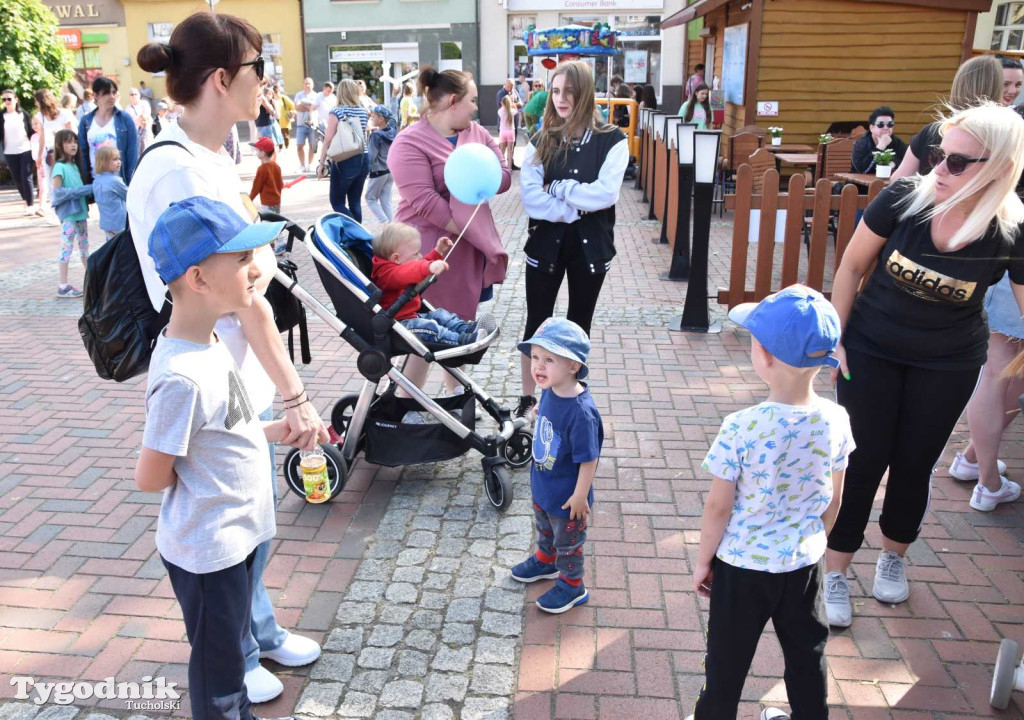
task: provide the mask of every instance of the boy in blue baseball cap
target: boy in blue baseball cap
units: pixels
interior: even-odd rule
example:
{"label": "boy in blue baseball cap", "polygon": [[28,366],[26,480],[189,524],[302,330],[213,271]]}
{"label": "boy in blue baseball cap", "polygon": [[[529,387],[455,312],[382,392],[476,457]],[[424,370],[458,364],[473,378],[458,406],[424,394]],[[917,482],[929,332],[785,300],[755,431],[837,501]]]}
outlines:
{"label": "boy in blue baseball cap", "polygon": [[276,531],[267,442],[284,442],[287,428],[283,420],[262,424],[248,396],[231,354],[213,331],[218,317],[250,307],[261,272],[254,260],[254,250],[273,241],[285,223],[247,223],[228,205],[199,196],[171,204],[159,218],[150,236],[149,251],[161,279],[169,285],[173,306],[169,323],[159,337],[149,364],[145,430],[134,477],[139,490],[163,493],[155,542],[179,603],[191,647],[188,675],[193,718],[252,719],[245,683],[245,656],[242,643],[250,628],[253,554],[259,544],[273,537]]}
{"label": "boy in blue baseball cap", "polygon": [[[785,657],[785,682],[793,716],[798,719],[828,717],[824,649],[829,630],[818,603],[822,579],[819,564],[840,503],[847,459],[854,446],[848,415],[840,405],[814,394],[814,378],[821,366],[838,367],[832,355],[840,339],[840,320],[831,304],[819,292],[796,284],[757,303],[738,305],[728,317],[751,332],[751,357],[754,370],[770,389],[767,401],[727,416],[701,467],[714,475],[704,506],[699,553],[693,576],[697,594],[710,598],[704,683],[691,720],[716,720],[735,717],[745,679],[765,624],[771,618]],[[766,708],[761,720],[780,720],[790,717],[777,708]]]}
{"label": "boy in blue baseball cap", "polygon": [[537,548],[534,554],[511,570],[513,579],[526,583],[547,579],[557,579],[553,587],[537,599],[540,610],[556,614],[565,612],[590,599],[583,581],[587,521],[593,502],[592,485],[603,442],[602,420],[586,385],[581,382],[588,374],[589,338],[579,325],[563,318],[548,318],[537,330],[534,336],[518,345],[519,350],[531,359],[531,373],[541,392],[534,432],[531,484],[537,534]]}

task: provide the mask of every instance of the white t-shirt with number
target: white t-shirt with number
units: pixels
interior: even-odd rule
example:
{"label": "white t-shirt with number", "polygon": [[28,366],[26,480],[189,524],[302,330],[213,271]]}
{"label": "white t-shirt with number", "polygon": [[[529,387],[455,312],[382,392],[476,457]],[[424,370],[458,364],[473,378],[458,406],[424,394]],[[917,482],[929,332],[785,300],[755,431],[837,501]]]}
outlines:
{"label": "white t-shirt with number", "polygon": [[[156,310],[163,306],[166,288],[156,271],[155,264],[148,252],[148,241],[159,216],[174,202],[198,195],[225,203],[249,223],[256,218],[255,208],[242,186],[234,160],[223,148],[214,152],[192,141],[177,123],[170,123],[161,132],[159,142],[171,140],[181,143],[189,152],[175,146],[160,147],[148,153],[138,165],[128,189],[127,206],[130,227],[151,302]],[[275,387],[248,344],[237,317],[232,314],[222,317],[216,325],[217,332],[239,367],[242,379],[259,413],[273,404]],[[269,245],[256,250],[257,261],[264,276],[273,275],[276,270],[276,259]]]}

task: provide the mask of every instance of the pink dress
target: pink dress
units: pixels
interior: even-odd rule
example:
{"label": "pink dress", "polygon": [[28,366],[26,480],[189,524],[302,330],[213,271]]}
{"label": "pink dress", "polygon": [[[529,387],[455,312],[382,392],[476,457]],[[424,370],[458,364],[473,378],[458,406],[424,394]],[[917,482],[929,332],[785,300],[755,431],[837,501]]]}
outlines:
{"label": "pink dress", "polygon": [[499,119],[499,143],[515,142],[516,138],[514,125],[516,110],[513,108],[511,116],[504,107],[500,107],[498,111]]}
{"label": "pink dress", "polygon": [[[464,227],[476,206],[463,204],[449,195],[443,176],[445,162],[455,148],[424,117],[400,132],[392,144],[387,163],[401,196],[395,220],[417,227],[421,234],[423,255],[433,250],[438,239],[443,236],[458,237],[444,228],[453,218],[457,226]],[[448,261],[450,267],[424,295],[432,305],[452,311],[465,319],[474,319],[482,289],[505,280],[508,259],[488,205],[484,203]],[[488,145],[502,165],[502,181],[498,192],[503,193],[511,187],[511,173],[491,135],[476,122],[458,133],[457,144],[478,143]]]}

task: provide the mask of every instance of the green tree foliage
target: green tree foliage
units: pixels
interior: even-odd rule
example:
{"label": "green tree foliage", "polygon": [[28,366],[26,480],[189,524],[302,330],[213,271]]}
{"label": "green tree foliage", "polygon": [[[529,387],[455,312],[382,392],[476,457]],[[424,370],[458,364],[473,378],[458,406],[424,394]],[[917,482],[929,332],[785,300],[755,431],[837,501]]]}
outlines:
{"label": "green tree foliage", "polygon": [[33,103],[32,96],[34,91],[41,88],[48,88],[56,92],[74,73],[68,52],[55,34],[59,24],[52,11],[39,0],[1,0],[0,5],[0,89],[10,88],[15,90],[23,106],[31,107]]}

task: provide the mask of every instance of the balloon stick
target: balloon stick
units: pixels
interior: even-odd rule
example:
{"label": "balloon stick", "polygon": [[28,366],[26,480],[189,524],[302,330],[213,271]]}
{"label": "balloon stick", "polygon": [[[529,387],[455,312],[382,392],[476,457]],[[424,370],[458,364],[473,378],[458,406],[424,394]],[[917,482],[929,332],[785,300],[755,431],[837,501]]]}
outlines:
{"label": "balloon stick", "polygon": [[484,201],[480,201],[477,205],[466,224],[456,239],[448,253],[444,256],[444,260],[451,256],[460,241],[482,205]]}

